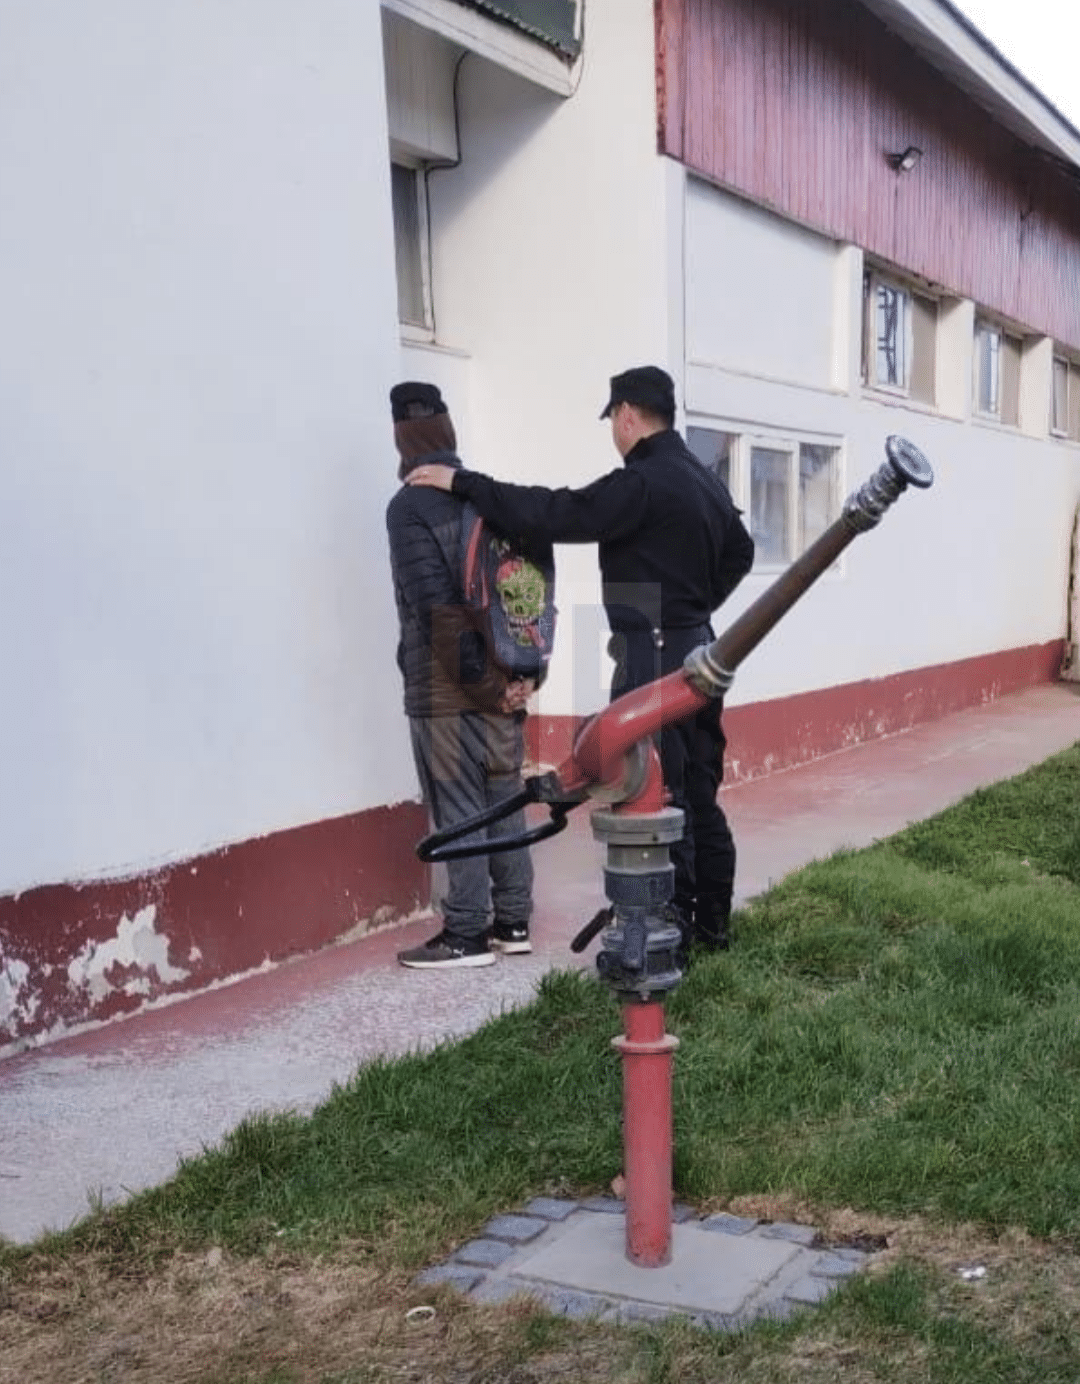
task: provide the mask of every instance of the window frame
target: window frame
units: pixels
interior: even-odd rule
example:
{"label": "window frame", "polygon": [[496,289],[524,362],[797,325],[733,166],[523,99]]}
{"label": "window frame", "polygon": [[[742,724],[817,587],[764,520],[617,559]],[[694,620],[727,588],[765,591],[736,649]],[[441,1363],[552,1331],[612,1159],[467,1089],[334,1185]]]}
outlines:
{"label": "window frame", "polygon": [[[863,274],[861,379],[864,389],[888,398],[910,401],[923,407],[937,409],[937,359],[940,322],[940,298],[904,276],[872,263],[865,263]],[[898,383],[880,380],[877,375],[878,344],[877,323],[877,297],[881,287],[904,295],[903,329],[904,378]],[[923,315],[929,323],[929,361],[922,360],[926,346],[920,346],[920,314],[927,309]],[[914,388],[916,381],[925,377],[925,389]]]}
{"label": "window frame", "polygon": [[[427,193],[426,166],[424,162],[391,147],[390,157],[391,175],[391,200],[394,226],[395,280],[398,290],[397,316],[400,335],[405,340],[430,343],[435,340],[434,310],[431,277],[431,245],[429,211]],[[416,197],[417,233],[417,252],[419,264],[421,308],[424,323],[414,323],[401,317],[400,278],[397,250],[397,218],[395,212],[396,201],[393,187],[395,167],[405,170],[411,174]]]}
{"label": "window frame", "polygon": [[[972,390],[972,412],[976,419],[1012,429],[1019,428],[1019,403],[1024,340],[1023,335],[998,318],[977,311],[973,331]],[[992,334],[998,338],[995,382],[996,408],[984,408],[982,400],[983,358],[983,342]],[[1010,387],[1008,369],[1011,360],[1015,360],[1015,376]],[[1011,403],[1014,416],[1006,416],[1006,406]]]}
{"label": "window frame", "polygon": [[[1050,394],[1049,432],[1052,439],[1080,445],[1080,360],[1059,348],[1055,345],[1052,355]],[[1065,429],[1055,427],[1056,413],[1055,368],[1063,364],[1066,369]]]}
{"label": "window frame", "polygon": [[[828,524],[835,523],[841,516],[844,500],[844,482],[846,471],[846,444],[841,435],[774,427],[757,423],[743,424],[688,410],[687,423],[688,444],[691,429],[727,435],[731,438],[729,491],[735,504],[742,512],[748,529],[752,529],[753,517],[752,455],[755,447],[786,454],[788,459],[788,487],[785,518],[789,552],[778,560],[763,561],[756,551],[752,574],[772,575],[783,571],[811,545],[802,546],[803,512],[800,479],[800,466],[803,446],[823,447],[833,451]],[[842,569],[839,559],[829,570],[835,573]]]}
{"label": "window frame", "polygon": [[[798,534],[800,530],[798,507],[798,475],[799,445],[797,440],[791,437],[749,431],[741,439],[745,453],[744,492],[746,503],[742,507],[750,522],[746,525],[753,535],[753,457],[756,449],[787,457],[787,489],[784,520],[786,547],[779,560],[758,561],[755,553],[755,568],[767,572],[781,571],[794,560]],[[760,544],[755,536],[755,549]]]}

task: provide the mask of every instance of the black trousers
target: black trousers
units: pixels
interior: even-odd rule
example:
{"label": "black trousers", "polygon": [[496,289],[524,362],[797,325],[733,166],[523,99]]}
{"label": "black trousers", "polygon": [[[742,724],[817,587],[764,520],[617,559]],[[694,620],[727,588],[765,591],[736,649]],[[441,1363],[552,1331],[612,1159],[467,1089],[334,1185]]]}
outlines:
{"label": "black trousers", "polygon": [[[702,941],[714,941],[724,936],[731,907],[737,854],[728,822],[716,799],[723,776],[723,756],[726,743],[721,724],[721,702],[711,702],[696,714],[661,730],[659,748],[664,783],[673,804],[685,813],[684,839],[670,849],[675,871],[675,902]],[[660,636],[646,630],[614,634],[608,650],[617,663],[612,686],[612,700],[681,667],[688,652],[714,637],[710,625],[664,631]]]}

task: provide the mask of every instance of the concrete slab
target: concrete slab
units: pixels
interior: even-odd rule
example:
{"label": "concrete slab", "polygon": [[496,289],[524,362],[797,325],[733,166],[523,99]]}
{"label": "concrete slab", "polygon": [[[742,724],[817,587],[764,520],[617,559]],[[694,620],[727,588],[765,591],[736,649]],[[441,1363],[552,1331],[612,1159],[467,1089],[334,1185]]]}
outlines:
{"label": "concrete slab", "polygon": [[704,1312],[735,1316],[799,1256],[796,1243],[752,1237],[725,1237],[689,1224],[672,1226],[672,1263],[660,1268],[642,1268],[627,1260],[625,1252],[625,1216],[582,1212],[550,1231],[536,1251],[517,1256],[506,1274],[512,1278],[540,1280],[578,1291],[625,1299],[685,1313]]}
{"label": "concrete slab", "polygon": [[530,1202],[531,1214],[547,1223],[531,1244],[522,1243],[516,1233],[516,1214],[496,1218],[485,1227],[486,1235],[502,1241],[502,1250],[482,1265],[473,1252],[476,1242],[460,1247],[447,1262],[428,1269],[413,1280],[417,1287],[448,1283],[478,1303],[493,1305],[524,1297],[557,1314],[618,1324],[657,1322],[676,1315],[709,1330],[734,1331],[760,1319],[782,1320],[817,1305],[871,1261],[872,1254],[846,1246],[821,1246],[814,1226],[767,1223],[731,1217],[672,1217],[672,1263],[659,1269],[643,1269],[628,1262],[625,1252],[625,1212],[622,1202],[589,1197],[567,1206],[565,1199],[552,1200],[549,1210],[539,1209],[544,1199]]}

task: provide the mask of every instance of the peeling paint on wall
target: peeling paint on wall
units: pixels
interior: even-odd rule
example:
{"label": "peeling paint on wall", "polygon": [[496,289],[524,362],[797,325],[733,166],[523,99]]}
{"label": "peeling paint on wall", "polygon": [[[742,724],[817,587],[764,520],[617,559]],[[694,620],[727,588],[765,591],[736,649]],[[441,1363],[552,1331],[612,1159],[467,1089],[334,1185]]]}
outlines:
{"label": "peeling paint on wall", "polygon": [[314,823],[233,845],[138,876],[40,886],[17,895],[0,896],[0,1059],[25,1048],[178,999],[335,942],[355,929],[359,919],[406,919],[431,897],[428,869],[415,857],[415,842],[428,828],[426,807],[411,801]]}
{"label": "peeling paint on wall", "polygon": [[[98,943],[87,942],[67,966],[70,987],[74,990],[87,990],[93,1002],[101,1001],[112,989],[120,989],[127,994],[149,994],[150,985],[145,973],[153,969],[162,984],[185,980],[191,972],[170,966],[168,958],[169,942],[168,937],[155,931],[156,905],[149,905],[138,912],[132,919],[122,916],[114,939]],[[108,972],[115,966],[137,969],[145,974],[140,977],[127,977],[117,986],[108,979]]]}
{"label": "peeling paint on wall", "polygon": [[20,1006],[20,992],[25,988],[30,972],[29,966],[24,962],[10,958],[0,968],[0,1027],[4,1027],[12,1017],[17,1016],[23,1021],[32,1019],[37,1007],[37,999],[32,997],[27,1004]]}

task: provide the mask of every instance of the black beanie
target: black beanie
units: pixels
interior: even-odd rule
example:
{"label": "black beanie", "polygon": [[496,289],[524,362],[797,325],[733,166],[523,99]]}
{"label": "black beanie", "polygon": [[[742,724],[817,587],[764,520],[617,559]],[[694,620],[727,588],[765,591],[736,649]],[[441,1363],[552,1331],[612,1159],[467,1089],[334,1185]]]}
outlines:
{"label": "black beanie", "polygon": [[448,412],[439,389],[432,384],[417,382],[405,382],[395,385],[390,392],[390,401],[394,423],[409,421],[413,419],[430,417]]}

